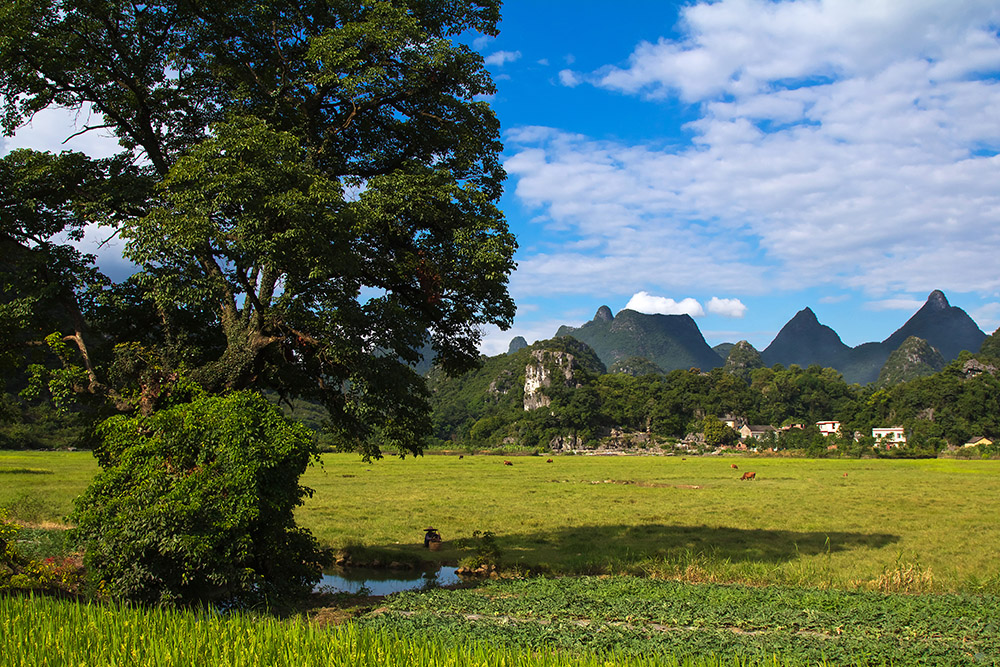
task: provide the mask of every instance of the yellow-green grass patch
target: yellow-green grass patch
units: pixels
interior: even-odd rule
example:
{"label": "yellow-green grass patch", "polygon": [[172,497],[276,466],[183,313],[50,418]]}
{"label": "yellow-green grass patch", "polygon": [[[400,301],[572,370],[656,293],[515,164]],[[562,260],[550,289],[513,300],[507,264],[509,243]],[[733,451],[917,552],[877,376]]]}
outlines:
{"label": "yellow-green grass patch", "polygon": [[[365,547],[366,553],[403,561],[422,559],[456,563],[474,553],[473,530],[495,532],[506,567],[561,573],[627,573],[688,580],[922,591],[995,590],[1000,584],[1000,569],[994,557],[1000,537],[1000,461],[928,460],[826,460],[738,457],[600,457],[571,456],[508,457],[513,466],[494,456],[431,456],[364,463],[354,454],[328,454],[302,480],[316,492],[297,513],[297,519],[324,543],[335,548]],[[99,468],[88,452],[0,452],[0,466],[49,469],[52,475],[5,475],[0,490],[0,506],[10,507],[13,517],[34,522],[61,520]],[[422,539],[425,527],[437,527],[445,537],[440,552],[424,550]],[[741,474],[755,471],[756,481],[740,481]]]}

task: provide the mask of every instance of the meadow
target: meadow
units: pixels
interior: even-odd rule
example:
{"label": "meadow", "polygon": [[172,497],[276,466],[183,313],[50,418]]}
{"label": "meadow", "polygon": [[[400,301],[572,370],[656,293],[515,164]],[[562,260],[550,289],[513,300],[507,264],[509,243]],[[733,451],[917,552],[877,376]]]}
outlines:
{"label": "meadow", "polygon": [[[945,460],[823,460],[735,457],[533,457],[463,456],[438,455],[364,463],[355,455],[326,455],[302,480],[316,491],[297,516],[322,542],[361,563],[465,562],[483,553],[484,542],[474,531],[491,531],[499,551],[500,579],[474,582],[465,589],[415,591],[380,600],[342,596],[316,615],[283,620],[268,616],[136,609],[120,606],[0,595],[0,652],[26,664],[75,664],[99,657],[108,664],[206,664],[632,665],[997,664],[1000,654],[1000,570],[993,554],[1000,539],[1000,462]],[[65,549],[64,518],[98,467],[88,452],[0,452],[0,506],[31,527],[21,534],[40,551]],[[439,528],[445,540],[439,552],[422,548],[423,528]],[[740,481],[745,471],[756,472],[756,481]],[[349,622],[325,627],[326,619]]]}
{"label": "meadow", "polygon": [[[416,459],[386,459],[370,465],[348,455],[328,455],[305,475],[305,483],[317,491],[300,513],[300,520],[324,542],[338,548],[364,548],[386,553],[381,559],[431,558],[453,563],[475,552],[474,531],[493,531],[505,566],[516,570],[560,574],[626,573],[688,580],[887,590],[972,592],[1000,588],[1000,566],[994,556],[1000,538],[1000,462],[946,460],[860,460],[712,457],[553,457],[514,457],[509,467],[495,456],[427,456]],[[422,529],[433,525],[445,538],[440,552],[422,550]],[[740,481],[744,471],[756,472],[756,481]]]}
{"label": "meadow", "polygon": [[[302,478],[315,492],[297,516],[326,545],[355,554],[355,562],[435,560],[454,564],[476,554],[474,531],[494,532],[503,567],[513,571],[558,574],[629,574],[697,581],[914,592],[1000,592],[1000,566],[994,555],[1000,532],[1000,462],[939,459],[913,460],[864,460],[727,457],[570,457],[510,457],[511,467],[495,456],[429,456],[366,463],[352,454],[328,454]],[[13,516],[36,525],[61,522],[98,467],[89,452],[0,452],[0,507],[8,506]],[[423,528],[434,526],[445,537],[440,551],[423,550]],[[739,481],[744,471],[756,472],[756,481]]]}

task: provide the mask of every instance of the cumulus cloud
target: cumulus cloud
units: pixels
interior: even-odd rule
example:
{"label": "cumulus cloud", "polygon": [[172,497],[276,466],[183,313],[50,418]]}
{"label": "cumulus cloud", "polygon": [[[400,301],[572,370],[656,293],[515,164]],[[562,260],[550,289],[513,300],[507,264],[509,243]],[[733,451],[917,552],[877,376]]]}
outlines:
{"label": "cumulus cloud", "polygon": [[640,43],[630,56],[628,68],[606,67],[600,74],[600,86],[660,98],[674,92],[691,102],[721,95],[745,96],[781,88],[797,88],[809,81],[873,76],[902,61],[931,60],[942,77],[954,78],[1000,66],[997,53],[995,27],[1000,18],[1000,9],[993,0],[969,0],[959,3],[944,3],[933,0],[891,0],[880,2],[850,2],[843,0],[801,0],[776,3],[769,0],[725,0],[691,5],[682,10],[683,39]]}
{"label": "cumulus cloud", "polygon": [[686,314],[692,317],[700,317],[706,314],[701,304],[693,298],[685,298],[678,302],[673,299],[651,295],[643,290],[632,296],[624,308],[647,314],[660,314],[671,315]]}
{"label": "cumulus cloud", "polygon": [[488,65],[492,65],[501,67],[507,63],[519,60],[522,56],[521,51],[507,51],[501,50],[493,53],[486,57],[485,56],[484,62]]}
{"label": "cumulus cloud", "polygon": [[660,290],[708,289],[744,293],[823,286],[867,291],[872,297],[933,290],[995,292],[1000,290],[1000,275],[993,269],[1000,241],[1000,128],[994,113],[1000,106],[1000,4],[983,0],[955,3],[915,0],[862,3],[827,0],[722,0],[683,9],[680,39],[638,44],[625,67],[609,67],[587,74],[573,73],[574,82],[596,82],[605,89],[652,99],[675,95],[694,104],[699,116],[687,126],[691,144],[626,143],[541,128],[524,128],[508,133],[507,170],[516,181],[516,195],[552,230],[597,242],[590,253],[556,247],[520,258],[520,280],[525,289],[576,292],[591,284],[627,283],[638,278]]}
{"label": "cumulus cloud", "polygon": [[738,298],[719,298],[713,296],[706,305],[706,309],[710,313],[732,318],[741,318],[745,315],[747,308]]}

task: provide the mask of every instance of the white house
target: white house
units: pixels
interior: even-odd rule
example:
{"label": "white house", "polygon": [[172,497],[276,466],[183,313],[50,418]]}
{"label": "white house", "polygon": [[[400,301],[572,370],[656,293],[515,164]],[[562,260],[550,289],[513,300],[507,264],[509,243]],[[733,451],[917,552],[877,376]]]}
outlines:
{"label": "white house", "polygon": [[873,428],[872,432],[872,436],[876,441],[876,446],[881,443],[891,447],[898,447],[906,442],[905,429],[902,427],[889,427],[885,428]]}
{"label": "white house", "polygon": [[815,423],[823,436],[839,434],[841,425],[839,421],[820,421]]}
{"label": "white house", "polygon": [[768,433],[776,432],[776,430],[773,426],[767,425],[751,425],[747,424],[738,430],[742,439],[755,438],[759,439],[766,437]]}

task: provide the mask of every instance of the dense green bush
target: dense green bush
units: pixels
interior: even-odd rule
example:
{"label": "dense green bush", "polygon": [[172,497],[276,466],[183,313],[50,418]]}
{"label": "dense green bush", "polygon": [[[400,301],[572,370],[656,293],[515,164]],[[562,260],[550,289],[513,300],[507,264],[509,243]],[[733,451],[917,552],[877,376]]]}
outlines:
{"label": "dense green bush", "polygon": [[271,603],[310,591],[320,576],[321,553],[312,534],[294,524],[293,511],[311,491],[299,485],[299,479],[316,450],[307,428],[284,418],[278,408],[257,393],[239,392],[223,397],[206,397],[147,416],[114,416],[98,426],[99,443],[95,453],[104,469],[75,504],[76,535],[85,548],[85,562],[92,577],[112,596],[150,603],[197,603],[248,604]]}

